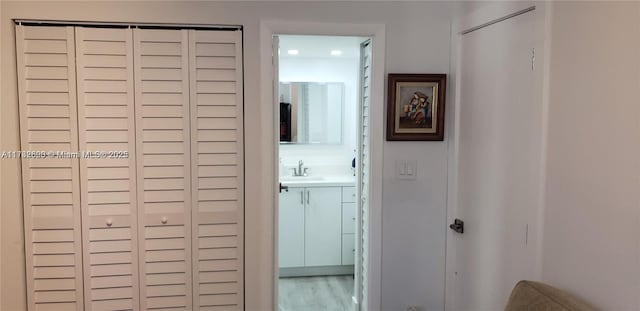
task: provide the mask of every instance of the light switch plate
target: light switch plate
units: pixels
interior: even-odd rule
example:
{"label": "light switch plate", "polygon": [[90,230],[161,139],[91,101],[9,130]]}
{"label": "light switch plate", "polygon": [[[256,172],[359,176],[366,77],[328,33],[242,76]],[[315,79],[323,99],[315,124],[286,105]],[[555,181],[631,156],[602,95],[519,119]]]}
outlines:
{"label": "light switch plate", "polygon": [[403,180],[415,180],[417,176],[417,161],[413,160],[396,160],[396,166],[395,171],[396,179]]}

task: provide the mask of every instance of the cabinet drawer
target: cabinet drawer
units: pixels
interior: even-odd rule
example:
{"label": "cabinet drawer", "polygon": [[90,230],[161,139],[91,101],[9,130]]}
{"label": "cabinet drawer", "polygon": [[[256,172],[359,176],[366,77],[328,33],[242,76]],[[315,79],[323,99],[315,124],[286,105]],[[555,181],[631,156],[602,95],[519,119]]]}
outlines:
{"label": "cabinet drawer", "polygon": [[355,235],[353,234],[343,234],[342,239],[342,265],[353,265],[355,261]]}
{"label": "cabinet drawer", "polygon": [[356,215],[356,203],[342,203],[342,234],[351,234],[355,233]]}
{"label": "cabinet drawer", "polygon": [[342,202],[356,202],[356,187],[342,187]]}

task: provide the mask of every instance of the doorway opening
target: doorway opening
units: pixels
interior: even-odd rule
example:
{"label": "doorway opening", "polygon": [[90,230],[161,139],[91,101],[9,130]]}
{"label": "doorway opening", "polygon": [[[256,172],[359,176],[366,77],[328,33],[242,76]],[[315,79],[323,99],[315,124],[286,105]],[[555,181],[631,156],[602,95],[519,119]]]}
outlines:
{"label": "doorway opening", "polygon": [[279,310],[360,310],[366,298],[366,271],[368,252],[368,205],[370,142],[369,105],[371,54],[371,38],[350,36],[281,35],[274,37],[274,82],[275,105],[279,136],[277,150],[280,187],[277,210],[277,297]]}

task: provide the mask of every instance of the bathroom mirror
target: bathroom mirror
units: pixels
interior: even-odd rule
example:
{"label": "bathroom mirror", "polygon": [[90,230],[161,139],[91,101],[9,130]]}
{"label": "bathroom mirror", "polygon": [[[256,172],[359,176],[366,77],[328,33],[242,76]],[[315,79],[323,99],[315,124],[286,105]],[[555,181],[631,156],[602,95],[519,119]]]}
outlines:
{"label": "bathroom mirror", "polygon": [[280,92],[280,144],[342,144],[344,100],[344,83],[336,82],[319,83],[315,82],[281,82],[279,86]]}

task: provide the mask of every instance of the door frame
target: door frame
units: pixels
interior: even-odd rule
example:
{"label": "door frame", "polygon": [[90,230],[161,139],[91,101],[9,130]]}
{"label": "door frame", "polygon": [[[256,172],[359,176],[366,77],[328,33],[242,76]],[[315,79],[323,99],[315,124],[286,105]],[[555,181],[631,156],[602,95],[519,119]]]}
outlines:
{"label": "door frame", "polygon": [[[550,66],[548,57],[550,48],[551,18],[551,5],[545,2],[527,0],[520,2],[495,2],[487,4],[465,15],[454,17],[451,25],[450,76],[448,96],[453,102],[447,122],[452,125],[447,134],[450,140],[448,144],[447,219],[447,224],[453,223],[458,214],[457,193],[459,146],[460,108],[461,54],[462,37],[465,32],[471,29],[479,28],[511,18],[515,13],[534,8],[535,12],[535,63],[536,69],[534,73],[534,102],[542,104],[542,121],[540,125],[542,130],[540,165],[542,171],[538,188],[539,192],[538,207],[535,211],[528,211],[529,224],[529,241],[533,244],[531,248],[531,279],[540,281],[542,273],[542,230],[543,222],[546,170],[546,158],[548,107],[548,75]],[[457,284],[461,280],[457,273],[456,260],[456,241],[460,238],[458,234],[451,230],[447,230],[446,241],[445,310],[459,310]]]}
{"label": "door frame", "polygon": [[245,274],[246,284],[255,284],[253,288],[246,288],[246,309],[277,310],[277,287],[278,273],[277,242],[278,174],[277,139],[278,127],[275,121],[279,118],[278,111],[274,107],[273,77],[275,68],[272,59],[272,36],[277,35],[324,35],[370,37],[372,44],[371,123],[371,136],[370,159],[371,163],[369,201],[369,252],[367,285],[368,289],[367,304],[369,310],[380,310],[382,217],[382,181],[384,129],[385,24],[364,24],[260,21],[260,89],[261,99],[259,117],[262,123],[260,127],[266,140],[260,146],[262,172],[267,175],[263,179],[265,187],[264,191],[269,200],[264,202],[259,211],[253,211],[259,214],[259,226],[245,226],[246,237],[255,237],[259,240],[246,243],[247,247],[260,248],[251,252],[258,252],[259,256],[245,256],[245,267],[259,267],[254,274]]}

